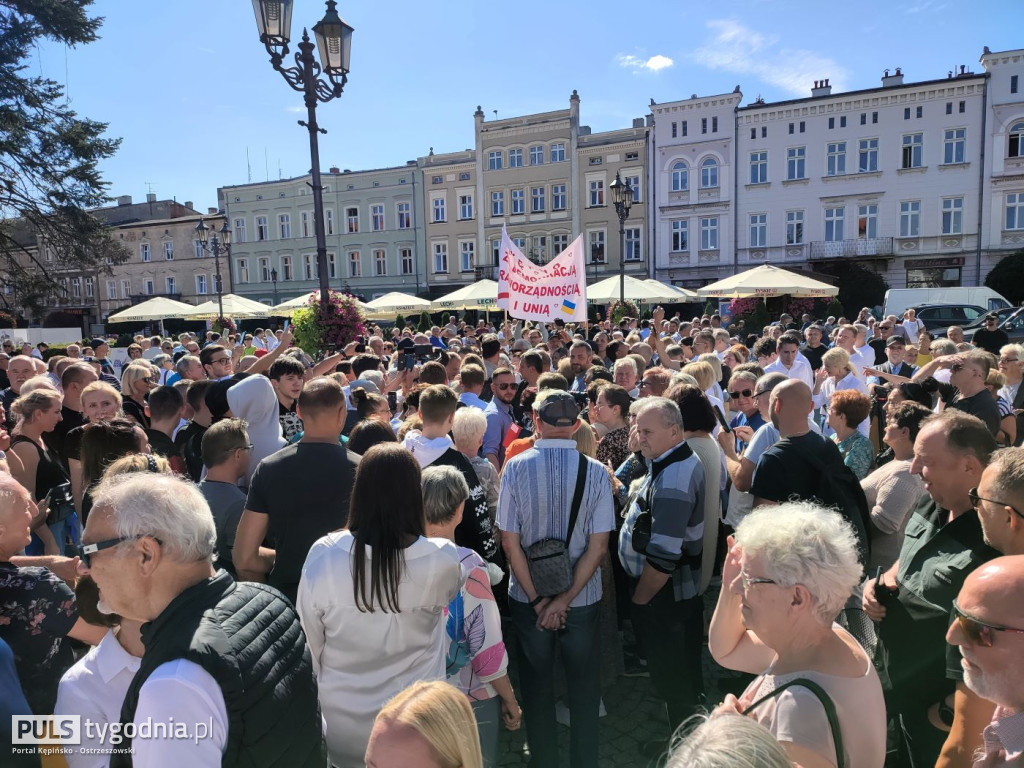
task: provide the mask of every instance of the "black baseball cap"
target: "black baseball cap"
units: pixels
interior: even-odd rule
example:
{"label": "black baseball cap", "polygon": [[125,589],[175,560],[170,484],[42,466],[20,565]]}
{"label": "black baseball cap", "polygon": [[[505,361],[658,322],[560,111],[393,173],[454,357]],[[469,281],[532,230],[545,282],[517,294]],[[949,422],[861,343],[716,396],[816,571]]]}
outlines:
{"label": "black baseball cap", "polygon": [[578,419],[580,410],[573,395],[567,392],[559,391],[554,391],[545,394],[545,398],[537,412],[540,419],[551,426],[560,427],[568,427],[574,425]]}

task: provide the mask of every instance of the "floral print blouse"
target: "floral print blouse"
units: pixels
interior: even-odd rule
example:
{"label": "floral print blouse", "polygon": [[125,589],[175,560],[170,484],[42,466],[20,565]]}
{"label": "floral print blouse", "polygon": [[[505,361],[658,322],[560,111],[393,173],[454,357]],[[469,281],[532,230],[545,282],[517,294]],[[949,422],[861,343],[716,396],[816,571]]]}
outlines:
{"label": "floral print blouse", "polygon": [[854,473],[858,480],[863,480],[869,472],[874,458],[874,449],[870,439],[858,431],[854,431],[851,435],[841,441],[837,440],[837,435],[832,436],[843,457],[845,463]]}

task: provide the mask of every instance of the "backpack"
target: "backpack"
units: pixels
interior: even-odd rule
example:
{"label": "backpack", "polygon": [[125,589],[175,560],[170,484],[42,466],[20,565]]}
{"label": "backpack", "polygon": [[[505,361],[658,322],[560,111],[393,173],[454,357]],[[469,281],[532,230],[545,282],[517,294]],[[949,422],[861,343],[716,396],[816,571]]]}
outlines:
{"label": "backpack", "polygon": [[814,494],[815,499],[825,507],[834,508],[852,525],[857,538],[861,564],[866,565],[870,551],[870,511],[864,491],[852,470],[840,461],[827,462],[825,454],[809,452],[786,438],[782,438],[778,444],[788,443],[796,449],[796,453],[810,465],[817,478],[817,484]]}

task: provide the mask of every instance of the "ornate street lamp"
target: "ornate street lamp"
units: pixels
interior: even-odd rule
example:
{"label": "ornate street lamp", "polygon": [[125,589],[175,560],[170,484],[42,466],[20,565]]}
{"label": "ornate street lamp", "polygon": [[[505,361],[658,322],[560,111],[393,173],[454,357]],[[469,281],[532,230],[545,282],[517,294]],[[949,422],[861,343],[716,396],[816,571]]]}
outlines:
{"label": "ornate street lamp", "polygon": [[[318,142],[318,133],[327,133],[317,125],[316,108],[318,102],[327,102],[340,96],[346,83],[350,65],[351,40],[354,29],[344,22],[336,12],[336,0],[326,0],[327,10],[324,17],[313,27],[316,45],[311,42],[306,28],[298,47],[300,52],[294,55],[295,66],[285,68],[282,63],[289,52],[290,29],[293,0],[252,0],[261,41],[265,45],[272,65],[293,89],[303,93],[308,118],[298,123],[308,129],[311,159],[311,184],[314,200],[314,220],[321,299],[321,303],[327,304],[329,288],[327,256]],[[313,51],[319,49],[320,63],[314,58]]]}
{"label": "ornate street lamp", "polygon": [[620,262],[619,266],[620,284],[620,302],[624,303],[625,297],[625,233],[624,224],[629,215],[629,212],[633,202],[634,192],[629,181],[623,182],[618,171],[614,180],[609,186],[612,200],[619,220],[620,248]]}
{"label": "ornate street lamp", "polygon": [[215,290],[217,295],[219,319],[224,317],[223,306],[222,280],[219,261],[222,248],[226,256],[230,253],[230,242],[232,233],[225,220],[222,227],[210,237],[210,228],[206,226],[204,221],[201,217],[194,230],[203,250],[210,252],[215,258]]}

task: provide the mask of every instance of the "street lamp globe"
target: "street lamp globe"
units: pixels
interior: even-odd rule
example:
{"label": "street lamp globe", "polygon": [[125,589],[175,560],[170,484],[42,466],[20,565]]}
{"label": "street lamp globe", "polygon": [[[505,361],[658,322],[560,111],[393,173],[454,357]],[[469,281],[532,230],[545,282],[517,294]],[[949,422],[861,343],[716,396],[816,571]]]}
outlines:
{"label": "street lamp globe", "polygon": [[334,75],[346,75],[350,69],[350,60],[352,36],[354,29],[340,18],[336,10],[336,0],[327,0],[327,10],[324,17],[313,28],[320,57],[323,71],[329,76]]}
{"label": "street lamp globe", "polygon": [[207,245],[209,233],[209,229],[205,224],[204,220],[200,219],[194,230],[199,241],[204,247]]}
{"label": "street lamp globe", "polygon": [[279,46],[286,46],[290,38],[290,30],[293,5],[293,0],[252,0],[261,42]]}
{"label": "street lamp globe", "polygon": [[628,181],[624,182],[622,181],[619,173],[617,171],[615,179],[609,185],[609,190],[611,194],[612,200],[617,212],[624,211],[627,217],[633,202],[634,191]]}
{"label": "street lamp globe", "polygon": [[224,246],[230,245],[232,233],[231,229],[228,226],[227,221],[225,221],[219,231],[220,240]]}

